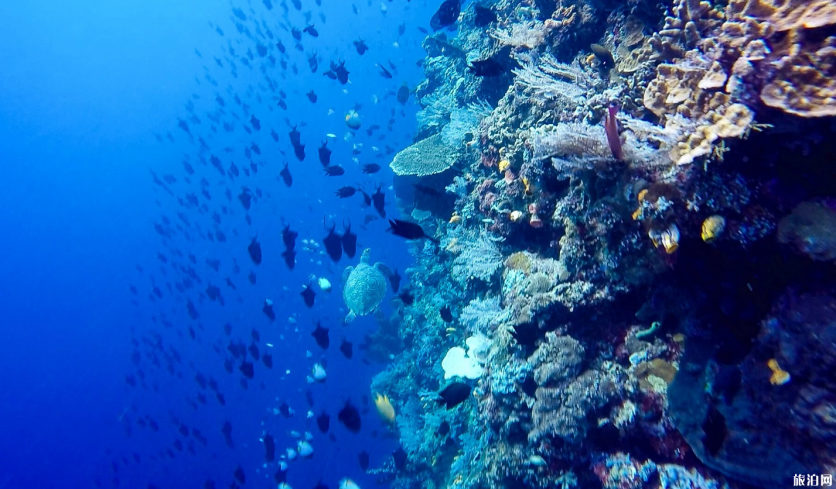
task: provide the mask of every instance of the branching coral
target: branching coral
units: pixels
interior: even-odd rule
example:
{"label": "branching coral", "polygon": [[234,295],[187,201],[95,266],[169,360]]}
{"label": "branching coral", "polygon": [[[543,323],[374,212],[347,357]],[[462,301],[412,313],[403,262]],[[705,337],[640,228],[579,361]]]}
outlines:
{"label": "branching coral", "polygon": [[586,92],[589,81],[585,73],[577,67],[559,62],[548,54],[543,54],[539,58],[526,53],[517,53],[516,57],[523,67],[513,71],[516,76],[515,82],[526,88],[534,97],[549,99],[565,99],[570,102],[577,102]]}
{"label": "branching coral", "polygon": [[484,299],[478,298],[472,300],[462,310],[459,317],[460,323],[464,325],[469,332],[480,332],[486,334],[490,334],[499,325],[508,320],[510,316],[510,312],[502,308],[499,297],[489,297]]}
{"label": "branching coral", "polygon": [[451,276],[458,282],[463,284],[473,279],[489,282],[502,264],[502,256],[495,242],[496,238],[492,238],[484,234],[480,234],[475,240],[459,243],[462,247],[451,268]]}
{"label": "branching coral", "polygon": [[547,25],[538,21],[532,21],[525,23],[514,23],[506,30],[497,29],[491,32],[491,36],[502,44],[519,48],[534,49],[541,45],[544,41],[549,30]]}

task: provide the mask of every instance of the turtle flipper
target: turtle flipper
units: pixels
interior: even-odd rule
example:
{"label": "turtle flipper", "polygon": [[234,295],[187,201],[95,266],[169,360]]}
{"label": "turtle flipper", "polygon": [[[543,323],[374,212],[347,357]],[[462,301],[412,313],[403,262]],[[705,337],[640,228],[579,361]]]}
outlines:
{"label": "turtle flipper", "polygon": [[385,316],[383,313],[382,309],[378,306],[373,312],[373,314],[376,320],[380,322],[385,320]]}
{"label": "turtle flipper", "polygon": [[386,265],[380,262],[378,262],[374,264],[374,268],[375,268],[379,271],[388,279],[392,276],[392,272],[390,268]]}
{"label": "turtle flipper", "polygon": [[353,312],[349,312],[346,316],[343,322],[347,324],[350,323],[356,318],[356,314]]}
{"label": "turtle flipper", "polygon": [[349,266],[342,271],[342,276],[341,278],[343,283],[346,283],[348,278],[353,270],[354,270],[354,266]]}

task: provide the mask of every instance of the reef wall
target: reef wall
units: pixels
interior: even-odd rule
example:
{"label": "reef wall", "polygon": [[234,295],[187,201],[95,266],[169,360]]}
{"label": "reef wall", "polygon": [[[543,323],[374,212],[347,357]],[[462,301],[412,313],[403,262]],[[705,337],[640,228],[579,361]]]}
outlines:
{"label": "reef wall", "polygon": [[[395,313],[368,342],[379,358],[394,357],[370,389],[388,395],[398,413],[395,426],[408,462],[376,469],[381,479],[403,488],[586,487],[625,488],[770,487],[791,482],[795,474],[832,474],[836,460],[836,376],[836,177],[836,8],[828,1],[731,0],[727,5],[685,0],[667,6],[645,1],[567,0],[500,1],[469,4],[459,17],[456,37],[440,31],[426,37],[425,81],[415,91],[422,106],[416,143],[393,160],[400,209],[441,242],[414,242],[415,266],[409,270],[409,300],[395,299]],[[446,378],[441,362],[452,347],[468,347],[476,378]],[[450,409],[437,402],[438,392],[453,381],[472,386],[471,398]]]}

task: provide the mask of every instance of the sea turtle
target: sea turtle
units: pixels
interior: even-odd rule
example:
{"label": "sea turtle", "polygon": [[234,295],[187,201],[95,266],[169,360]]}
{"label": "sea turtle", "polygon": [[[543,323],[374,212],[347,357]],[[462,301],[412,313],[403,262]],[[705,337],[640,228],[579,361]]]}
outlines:
{"label": "sea turtle", "polygon": [[383,263],[369,264],[370,249],[365,249],[362,254],[360,262],[356,267],[349,266],[343,271],[342,278],[344,284],[343,295],[344,301],[349,310],[345,320],[346,324],[353,321],[356,316],[364,316],[376,310],[386,294],[387,284],[392,271]]}

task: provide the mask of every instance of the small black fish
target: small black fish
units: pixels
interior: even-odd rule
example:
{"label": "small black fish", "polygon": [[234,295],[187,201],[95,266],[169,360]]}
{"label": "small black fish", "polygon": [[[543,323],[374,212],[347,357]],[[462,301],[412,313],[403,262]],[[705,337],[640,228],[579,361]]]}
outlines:
{"label": "small black fish", "polygon": [[390,226],[390,231],[395,235],[404,238],[408,240],[423,239],[425,238],[437,244],[440,242],[436,239],[427,235],[421,227],[417,224],[406,221],[399,220],[389,220]]}
{"label": "small black fish", "polygon": [[244,360],[239,367],[239,369],[246,378],[251,379],[254,377],[254,369],[253,364]]}
{"label": "small black fish", "polygon": [[271,322],[275,320],[276,316],[273,307],[273,303],[270,299],[265,299],[263,308],[262,309],[263,312],[268,318]]}
{"label": "small black fish", "polygon": [[255,285],[257,280],[257,278],[255,272],[251,271],[248,275],[248,281],[253,285]]}
{"label": "small black fish", "polygon": [[288,133],[291,144],[294,147],[301,144],[301,133],[297,130],[297,126],[293,126],[292,130]]}
{"label": "small black fish", "polygon": [[322,433],[327,433],[329,429],[330,425],[330,417],[324,410],[316,419],[317,426]]}
{"label": "small black fish", "polygon": [[311,335],[315,340],[318,345],[323,349],[327,349],[330,343],[329,336],[329,329],[323,328],[318,321],[315,331]]}
{"label": "small black fish", "polygon": [[275,459],[275,442],[273,437],[269,434],[264,434],[263,441],[265,449],[265,462],[273,462]]}
{"label": "small black fish", "polygon": [[312,308],[314,304],[315,296],[316,295],[312,288],[310,284],[308,284],[300,295],[303,297],[304,302],[307,307]]}
{"label": "small black fish", "polygon": [[326,139],[318,149],[318,154],[320,162],[324,167],[328,167],[330,164],[330,160],[332,152],[327,146],[328,141]]}
{"label": "small black fish", "polygon": [[702,429],[704,433],[703,440],[703,444],[710,455],[714,457],[722,447],[727,437],[728,433],[725,418],[714,406],[710,406],[705,419],[702,425]]}
{"label": "small black fish", "polygon": [[231,279],[227,277],[225,280],[225,281],[227,285],[228,286],[234,290],[237,290],[237,288],[231,280]]}
{"label": "small black fish", "polygon": [[318,68],[318,62],[316,53],[313,53],[308,59],[309,67],[312,73],[316,72]]}
{"label": "small black fish", "polygon": [[347,227],[344,221],[344,232],[341,237],[341,241],[342,247],[345,253],[349,258],[353,258],[356,254],[357,246],[357,235],[351,232],[351,226],[349,222]]}
{"label": "small black fish", "polygon": [[393,459],[395,467],[398,471],[402,471],[405,469],[407,461],[407,454],[402,447],[400,447],[393,452]]}
{"label": "small black fish", "polygon": [[454,24],[458,18],[461,8],[460,0],[445,0],[436,12],[432,17],[430,23],[431,28],[435,31]]}
{"label": "small black fish", "polygon": [[294,146],[294,154],[299,161],[304,161],[305,157],[306,157],[305,152],[305,145],[301,144]]}
{"label": "small black fish", "polygon": [[348,186],[344,186],[335,191],[335,195],[340,198],[347,198],[352,196],[356,194],[357,189],[356,187]]}
{"label": "small black fish", "polygon": [[353,42],[353,43],[359,55],[363,55],[368,49],[368,47],[363,39],[359,39]]}
{"label": "small black fish", "polygon": [[[225,421],[222,426],[222,433],[223,433],[226,445],[230,448],[233,448],[234,446],[231,434],[232,432],[232,427],[230,421]],[[156,431],[158,430],[153,430]]]}
{"label": "small black fish", "polygon": [[361,429],[361,419],[360,414],[356,408],[352,404],[350,400],[348,400],[338,414],[338,420],[351,432],[357,434]]}
{"label": "small black fish", "polygon": [[401,277],[395,268],[394,272],[389,275],[389,280],[393,293],[397,293],[398,292],[401,280]]}
{"label": "small black fish", "polygon": [[344,338],[339,349],[347,359],[351,359],[353,356],[353,347],[352,343],[347,341]]}
{"label": "small black fish", "polygon": [[249,210],[251,206],[251,202],[252,196],[247,188],[243,186],[241,194],[238,197],[238,198],[245,210]]}
{"label": "small black fish", "polygon": [[[372,197],[364,191],[358,187],[358,191],[362,194],[364,202],[363,205],[367,207],[371,205],[372,203]],[[368,221],[365,222],[368,223]]]}
{"label": "small black fish", "polygon": [[281,255],[287,267],[292,270],[295,268],[296,259],[296,254],[295,250],[289,249],[284,251]]}
{"label": "small black fish", "polygon": [[391,73],[385,67],[380,64],[377,64],[378,67],[380,71],[379,72],[381,76],[385,78],[390,79],[393,77]]}
{"label": "small black fish", "polygon": [[[291,34],[293,38],[297,41],[301,41],[301,36],[302,32],[294,27],[292,28],[291,29]],[[294,0],[297,1],[298,3],[298,0]]]}
{"label": "small black fish", "polygon": [[288,162],[285,162],[284,168],[281,170],[280,175],[283,182],[287,187],[291,187],[293,183],[293,178],[289,170]]}
{"label": "small black fish", "polygon": [[371,195],[373,203],[375,209],[381,217],[386,217],[385,206],[385,194],[382,192],[381,187],[378,187],[375,193]]}
{"label": "small black fish", "polygon": [[477,4],[474,7],[474,25],[478,27],[485,27],[489,25],[489,24],[498,20],[496,15],[491,9]]}
{"label": "small black fish", "polygon": [[253,343],[251,343],[251,344],[247,349],[250,354],[255,361],[256,359],[256,361],[260,359],[260,352],[257,346]]}
{"label": "small black fish", "polygon": [[381,169],[380,165],[372,163],[368,164],[364,164],[362,168],[362,172],[366,174],[372,174],[377,173]]}
{"label": "small black fish", "polygon": [[328,166],[324,168],[326,175],[331,176],[339,176],[343,175],[345,172],[344,167],[337,165],[333,166]]}
{"label": "small black fish", "polygon": [[311,24],[306,26],[302,31],[307,33],[313,37],[318,37],[319,33],[318,32],[315,28],[314,25]]}
{"label": "small black fish", "polygon": [[272,369],[273,365],[273,361],[272,356],[271,354],[266,354],[262,356],[262,360],[266,368],[271,369]]}
{"label": "small black fish", "polygon": [[408,306],[413,304],[414,302],[415,296],[408,291],[404,290],[406,291],[401,292],[398,296],[404,304]]}
{"label": "small black fish", "polygon": [[261,127],[260,122],[254,115],[252,116],[251,117],[250,122],[252,126],[255,130],[260,130]]}
{"label": "small black fish", "polygon": [[243,469],[240,465],[238,465],[234,472],[234,476],[237,481],[241,484],[245,484],[246,478]]}
{"label": "small black fish", "polygon": [[282,402],[278,409],[281,415],[286,418],[289,418],[293,416],[294,412],[289,406],[286,402]]}
{"label": "small black fish", "polygon": [[338,81],[342,84],[346,84],[348,81],[348,76],[350,72],[344,66],[345,62],[340,62],[340,65],[335,65],[332,61],[331,65],[331,69],[335,74]]}
{"label": "small black fish", "polygon": [[288,469],[286,464],[280,464],[274,476],[275,483],[280,485],[286,482]]}
{"label": "small black fish", "polygon": [[470,396],[471,388],[469,385],[460,382],[456,382],[449,385],[439,393],[440,399],[437,401],[441,404],[445,404],[447,409],[450,409],[458,405],[464,401]]}
{"label": "small black fish", "polygon": [[408,102],[410,94],[410,89],[405,81],[398,90],[396,94],[396,98],[398,102],[404,105]]}
{"label": "small black fish", "polygon": [[370,457],[368,453],[364,450],[359,453],[358,458],[359,463],[362,470],[365,471],[368,469],[370,461]]}
{"label": "small black fish", "polygon": [[315,489],[329,489],[329,487],[321,482],[322,481],[318,481],[318,483],[312,488]]}
{"label": "small black fish", "polygon": [[306,93],[306,95],[311,103],[316,103],[318,99],[317,95],[316,94],[313,89],[310,92]]}
{"label": "small black fish", "polygon": [[328,235],[323,240],[327,255],[335,262],[338,262],[342,256],[342,237],[335,232],[336,223],[328,231]]}
{"label": "small black fish", "polygon": [[259,265],[262,261],[262,252],[261,247],[258,241],[257,242],[257,237],[254,237],[248,247],[248,251],[251,258],[254,264]]}
{"label": "small black fish", "polygon": [[601,63],[601,67],[605,69],[605,70],[609,70],[615,66],[615,61],[612,53],[607,47],[597,44],[592,43],[590,48],[597,60]]}
{"label": "small black fish", "polygon": [[337,75],[333,70],[329,69],[328,71],[323,72],[323,75],[333,80],[335,80],[337,79]]}
{"label": "small black fish", "polygon": [[284,245],[287,250],[295,250],[295,241],[298,236],[298,232],[296,232],[290,229],[289,225],[286,225],[282,231],[282,238]]}
{"label": "small black fish", "polygon": [[453,318],[453,316],[449,306],[444,306],[440,311],[440,315],[441,319],[447,323],[448,323],[452,322]]}
{"label": "small black fish", "polygon": [[279,40],[276,44],[277,47],[281,54],[282,53],[286,53],[286,49],[282,42],[280,41]]}
{"label": "small black fish", "polygon": [[468,68],[475,76],[482,77],[492,77],[501,75],[508,71],[506,67],[494,58],[486,58],[488,59],[472,61],[468,67]]}

